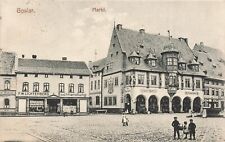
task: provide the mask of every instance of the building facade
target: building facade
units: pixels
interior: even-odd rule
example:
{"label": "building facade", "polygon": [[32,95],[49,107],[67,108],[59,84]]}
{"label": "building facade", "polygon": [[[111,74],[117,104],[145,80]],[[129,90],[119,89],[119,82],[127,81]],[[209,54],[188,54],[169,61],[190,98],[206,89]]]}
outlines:
{"label": "building facade", "polygon": [[16,71],[17,87],[16,99],[18,112],[20,114],[27,114],[50,113],[54,114],[56,113],[61,114],[62,112],[83,113],[81,112],[87,113],[89,90],[89,78],[90,72],[88,68],[84,62],[67,61],[65,57],[64,60],[45,60],[37,59],[35,54],[32,59],[18,58],[18,66]]}
{"label": "building facade", "polygon": [[15,114],[16,112],[16,103],[15,99],[16,95],[16,75],[14,71],[15,64],[15,60],[16,56],[14,53],[5,52],[1,50],[0,51],[0,114]]}
{"label": "building facade", "polygon": [[[102,108],[106,109],[110,112],[134,111],[138,113],[155,112],[187,112],[190,110],[197,112],[201,111],[203,100],[203,82],[205,75],[199,66],[198,60],[189,46],[187,38],[180,38],[176,39],[169,36],[156,35],[145,33],[144,28],[137,31],[123,28],[121,24],[118,24],[113,30],[110,44],[107,56],[104,60],[104,62],[98,61],[92,64],[98,67],[104,63],[102,74],[102,94],[98,94],[102,101]],[[93,66],[89,66],[92,70],[93,74],[97,73]]]}
{"label": "building facade", "polygon": [[225,102],[224,92],[225,86],[224,88],[225,81],[225,77],[224,73],[225,69],[225,59],[223,53],[218,50],[207,46],[202,42],[199,44],[195,44],[195,45],[193,49],[195,55],[198,59],[200,64],[200,68],[202,69],[206,76],[205,80],[204,81],[204,107],[206,107],[221,108],[223,111],[224,109],[224,100]]}

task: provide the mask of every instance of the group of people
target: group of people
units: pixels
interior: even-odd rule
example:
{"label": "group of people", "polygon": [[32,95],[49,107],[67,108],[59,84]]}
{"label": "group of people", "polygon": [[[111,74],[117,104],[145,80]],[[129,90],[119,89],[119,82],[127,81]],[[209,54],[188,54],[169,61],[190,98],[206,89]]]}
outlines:
{"label": "group of people", "polygon": [[187,126],[187,121],[184,121],[184,123],[182,126],[177,119],[177,117],[174,117],[174,122],[173,120],[172,125],[174,129],[174,139],[176,139],[176,134],[179,140],[180,138],[180,132],[178,131],[182,130],[185,137],[183,138],[186,139],[187,139],[188,134],[190,135],[189,140],[193,140],[191,139],[195,140],[195,133],[196,125],[193,121],[193,119],[190,119],[190,122]]}

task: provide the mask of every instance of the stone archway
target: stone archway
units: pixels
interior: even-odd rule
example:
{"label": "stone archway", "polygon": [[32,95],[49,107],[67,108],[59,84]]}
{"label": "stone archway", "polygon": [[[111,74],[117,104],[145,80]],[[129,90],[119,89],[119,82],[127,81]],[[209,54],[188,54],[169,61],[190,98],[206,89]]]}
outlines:
{"label": "stone archway", "polygon": [[201,101],[200,97],[196,97],[193,101],[193,111],[196,112],[200,112],[201,110]]}
{"label": "stone archway", "polygon": [[125,96],[124,103],[124,110],[125,112],[129,112],[130,114],[131,110],[131,98],[130,94],[126,94]]}
{"label": "stone archway", "polygon": [[181,98],[177,96],[175,96],[172,100],[172,111],[175,113],[177,113],[181,111]]}
{"label": "stone archway", "polygon": [[145,113],[146,111],[145,103],[145,99],[143,95],[139,95],[138,97],[137,95],[136,102],[136,109],[137,113]]}
{"label": "stone archway", "polygon": [[162,98],[160,102],[160,105],[162,113],[169,113],[169,97],[165,96],[163,97]]}
{"label": "stone archway", "polygon": [[191,101],[190,97],[185,97],[183,100],[183,111],[185,112],[189,112],[189,109],[191,109]]}
{"label": "stone archway", "polygon": [[157,99],[155,95],[151,96],[150,96],[148,101],[149,103],[148,110],[153,113],[157,113],[158,111],[158,103]]}

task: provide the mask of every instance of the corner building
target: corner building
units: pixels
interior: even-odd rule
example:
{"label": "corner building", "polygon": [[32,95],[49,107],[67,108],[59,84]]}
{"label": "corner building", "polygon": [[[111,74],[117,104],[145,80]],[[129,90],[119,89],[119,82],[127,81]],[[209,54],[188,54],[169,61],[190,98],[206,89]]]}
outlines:
{"label": "corner building", "polygon": [[[138,113],[144,113],[148,111],[153,113],[162,112],[187,112],[190,110],[197,112],[201,111],[203,100],[203,80],[205,75],[199,67],[198,59],[194,55],[188,44],[188,38],[180,38],[176,39],[169,36],[154,35],[146,33],[144,29],[137,31],[123,28],[121,24],[118,24],[113,30],[110,45],[108,51],[107,57],[101,60],[94,62],[89,66],[94,75],[100,71],[102,74],[101,80],[102,84],[99,96],[102,103],[100,106],[93,106],[93,107],[106,109],[110,112],[134,111]],[[94,96],[90,91],[90,97]]]}
{"label": "corner building", "polygon": [[18,113],[21,114],[45,114],[43,113],[52,114],[61,114],[62,112],[85,113],[88,111],[89,82],[90,71],[84,62],[71,61],[67,61],[65,57],[63,60],[47,60],[37,59],[35,54],[32,59],[18,58],[18,65],[16,69],[17,86],[16,91],[17,89],[16,97]]}

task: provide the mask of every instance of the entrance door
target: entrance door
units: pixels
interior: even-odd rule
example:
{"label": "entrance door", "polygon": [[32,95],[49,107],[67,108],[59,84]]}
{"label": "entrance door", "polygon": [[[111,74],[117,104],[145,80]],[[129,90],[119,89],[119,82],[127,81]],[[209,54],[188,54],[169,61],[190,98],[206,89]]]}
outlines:
{"label": "entrance door", "polygon": [[19,113],[26,113],[26,99],[19,99],[19,103],[18,101],[19,105],[19,108],[18,109]]}
{"label": "entrance door", "polygon": [[172,108],[173,112],[178,113],[176,112],[180,112],[181,108],[181,101],[180,97],[177,97],[177,96],[173,98],[172,103]]}
{"label": "entrance door", "polygon": [[191,109],[191,101],[189,97],[185,97],[183,101],[183,111],[185,112],[189,112],[189,109]]}
{"label": "entrance door", "polygon": [[87,100],[80,100],[80,112],[87,112]]}
{"label": "entrance door", "polygon": [[149,101],[149,111],[153,113],[157,113],[158,111],[158,104],[156,96],[150,96]]}
{"label": "entrance door", "polygon": [[198,97],[196,97],[193,102],[193,111],[196,112],[200,112],[201,108],[201,99]]}
{"label": "entrance door", "polygon": [[145,113],[146,111],[145,103],[145,99],[144,96],[140,95],[137,97],[136,106],[136,111],[139,113]]}
{"label": "entrance door", "polygon": [[48,99],[47,102],[49,109],[49,113],[60,113],[60,100],[58,99]]}
{"label": "entrance door", "polygon": [[124,103],[125,107],[124,105],[124,111],[126,112],[130,112],[131,110],[131,98],[129,94],[128,93],[125,97],[125,105]]}

